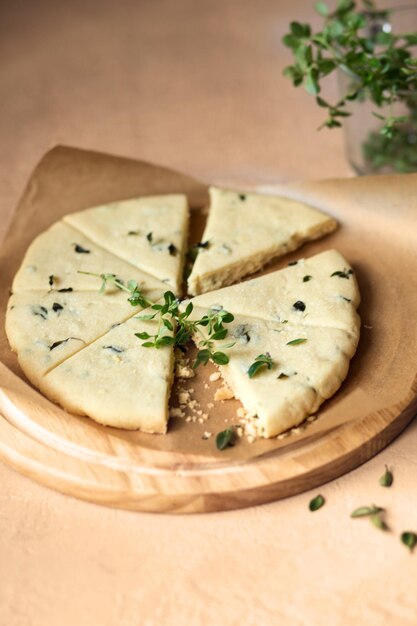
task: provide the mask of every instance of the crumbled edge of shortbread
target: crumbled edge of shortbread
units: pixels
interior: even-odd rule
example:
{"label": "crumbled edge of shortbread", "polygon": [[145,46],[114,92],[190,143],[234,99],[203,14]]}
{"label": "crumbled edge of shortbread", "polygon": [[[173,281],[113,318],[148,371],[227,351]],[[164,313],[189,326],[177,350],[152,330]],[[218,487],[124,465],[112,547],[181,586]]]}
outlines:
{"label": "crumbled edge of shortbread", "polygon": [[196,399],[192,397],[194,393],[194,388],[187,389],[186,387],[180,385],[177,390],[177,399],[180,406],[170,410],[170,416],[183,418],[186,422],[190,422],[204,424],[208,419],[209,415],[202,410],[200,403]]}
{"label": "crumbled edge of shortbread", "polygon": [[215,402],[216,401],[222,401],[232,399],[235,397],[233,392],[224,382],[223,386],[216,390],[214,397]]}
{"label": "crumbled edge of shortbread", "polygon": [[[257,419],[257,416],[246,411],[246,409],[242,406],[237,409],[237,417],[240,423],[236,428],[236,433],[239,438],[245,437],[249,443],[252,443],[258,439],[262,438],[263,433]],[[317,420],[318,414],[307,416],[306,418],[302,423],[283,432],[276,436],[276,440],[282,440],[293,435],[301,434],[312,423]]]}
{"label": "crumbled edge of shortbread", "polygon": [[175,349],[175,378],[184,379],[189,379],[195,377],[195,372],[193,368],[189,366],[190,361],[179,349]]}

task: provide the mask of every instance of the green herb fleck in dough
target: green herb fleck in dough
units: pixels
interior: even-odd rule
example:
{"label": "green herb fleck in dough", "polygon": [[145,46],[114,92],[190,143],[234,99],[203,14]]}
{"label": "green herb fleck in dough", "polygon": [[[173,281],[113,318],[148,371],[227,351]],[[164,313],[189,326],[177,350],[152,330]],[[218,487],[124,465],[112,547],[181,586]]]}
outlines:
{"label": "green herb fleck in dough", "polygon": [[126,350],[125,349],[119,346],[113,345],[106,345],[108,346],[103,346],[103,349],[107,349],[118,354],[122,353]]}
{"label": "green herb fleck in dough", "polygon": [[33,315],[38,316],[45,320],[46,320],[48,315],[48,311],[44,306],[38,305],[36,305],[32,307],[32,309]]}
{"label": "green herb fleck in dough", "polygon": [[301,301],[297,301],[293,304],[293,308],[298,311],[303,312],[305,311],[306,307],[305,303]]}
{"label": "green herb fleck in dough", "polygon": [[75,252],[77,253],[84,254],[90,254],[91,251],[87,249],[82,247],[82,246],[78,244],[74,244],[75,248]]}

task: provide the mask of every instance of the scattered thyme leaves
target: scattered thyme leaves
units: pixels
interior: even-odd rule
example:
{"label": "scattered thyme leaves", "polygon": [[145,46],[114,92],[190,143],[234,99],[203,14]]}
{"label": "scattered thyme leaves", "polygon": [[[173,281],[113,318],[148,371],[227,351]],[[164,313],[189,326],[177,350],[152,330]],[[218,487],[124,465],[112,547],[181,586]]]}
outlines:
{"label": "scattered thyme leaves", "polygon": [[370,520],[373,525],[377,528],[383,531],[388,531],[389,529],[388,525],[386,523],[381,516],[381,514],[370,515]]}
{"label": "scattered thyme leaves", "polygon": [[350,516],[351,518],[364,517],[368,516],[377,515],[385,510],[383,508],[375,505],[371,505],[373,506],[363,506],[359,507],[352,512]]}
{"label": "scattered thyme leaves", "polygon": [[325,500],[323,496],[319,494],[315,497],[309,502],[309,510],[312,512],[316,511],[322,507],[325,503]]}
{"label": "scattered thyme leaves", "polygon": [[400,535],[401,542],[411,551],[409,552],[413,552],[414,548],[417,544],[417,535],[415,532],[411,531],[405,531]]}
{"label": "scattered thyme leaves", "polygon": [[391,471],[389,470],[388,466],[385,466],[385,471],[383,475],[379,478],[379,484],[384,487],[390,487],[393,483],[393,475]]}
{"label": "scattered thyme leaves", "polygon": [[225,430],[218,433],[216,437],[216,446],[218,450],[222,451],[229,447],[233,446],[233,442],[235,433],[233,428],[229,428]]}
{"label": "scattered thyme leaves", "polygon": [[267,351],[266,353],[258,355],[255,360],[250,366],[247,373],[248,373],[249,378],[253,378],[259,373],[261,369],[266,367],[268,370],[272,369],[274,363],[270,354]]}
{"label": "scattered thyme leaves", "polygon": [[296,338],[286,343],[286,345],[292,345],[290,346],[299,345],[305,343],[307,340],[307,338]]}

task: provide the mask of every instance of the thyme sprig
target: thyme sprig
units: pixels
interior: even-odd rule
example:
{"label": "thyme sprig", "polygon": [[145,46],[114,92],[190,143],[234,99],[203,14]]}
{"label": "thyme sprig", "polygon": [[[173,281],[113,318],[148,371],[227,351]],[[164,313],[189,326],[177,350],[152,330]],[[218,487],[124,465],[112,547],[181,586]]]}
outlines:
{"label": "thyme sprig", "polygon": [[[220,350],[216,348],[216,342],[225,339],[228,334],[228,329],[225,325],[231,323],[234,319],[234,315],[223,309],[214,309],[197,320],[189,319],[193,309],[193,305],[190,301],[183,312],[180,308],[180,302],[173,292],[167,290],[163,296],[163,302],[153,302],[144,297],[141,288],[135,280],[123,281],[114,274],[97,274],[80,270],[79,273],[96,277],[102,280],[100,292],[104,293],[108,283],[128,293],[128,300],[132,306],[138,306],[152,311],[135,316],[139,319],[150,321],[154,320],[158,322],[157,332],[153,335],[145,331],[136,333],[136,337],[144,342],[143,347],[160,349],[165,346],[183,346],[189,342],[191,338],[199,334],[201,338],[196,342],[199,349],[193,367],[195,368],[202,364],[206,365],[210,360],[219,365],[226,365],[229,361],[229,357],[222,351],[233,346],[234,342],[220,345]],[[204,333],[201,327],[205,329]]]}
{"label": "thyme sprig", "polygon": [[[284,68],[284,75],[291,79],[294,86],[304,85],[307,92],[316,97],[317,104],[327,111],[328,115],[321,127],[333,128],[342,126],[342,120],[351,114],[346,108],[350,101],[363,99],[364,95],[374,103],[377,109],[386,104],[391,105],[402,100],[412,109],[413,95],[417,89],[417,60],[413,55],[413,48],[417,43],[417,34],[413,32],[396,35],[384,28],[390,13],[386,10],[377,10],[375,0],[362,0],[363,9],[354,0],[338,0],[335,10],[331,10],[327,4],[321,1],[315,4],[316,10],[324,20],[323,29],[315,33],[309,24],[294,22],[290,23],[290,32],[284,36],[283,43],[293,52],[294,64]],[[344,93],[337,103],[331,104],[320,96],[322,80],[338,68],[350,79]],[[384,122],[380,132],[383,137],[391,138],[400,131],[409,117],[390,115],[384,116],[376,111],[376,116]]]}

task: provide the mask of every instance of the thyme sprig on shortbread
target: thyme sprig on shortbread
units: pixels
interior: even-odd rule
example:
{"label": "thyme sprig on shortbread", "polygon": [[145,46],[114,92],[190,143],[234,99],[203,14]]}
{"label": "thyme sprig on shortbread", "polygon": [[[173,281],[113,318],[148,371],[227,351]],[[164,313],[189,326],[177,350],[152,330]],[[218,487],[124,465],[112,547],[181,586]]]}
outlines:
{"label": "thyme sprig on shortbread", "polygon": [[[114,274],[96,274],[91,272],[79,271],[80,273],[100,278],[102,282],[99,292],[104,293],[108,282],[129,294],[128,300],[132,306],[139,306],[145,309],[151,309],[150,313],[139,314],[136,318],[147,321],[154,320],[158,321],[157,332],[151,336],[147,331],[135,333],[135,336],[144,341],[143,347],[161,348],[165,346],[184,346],[198,333],[202,336],[198,344],[199,350],[193,365],[194,369],[201,364],[207,365],[209,359],[218,365],[224,365],[229,362],[229,358],[223,350],[233,346],[234,342],[221,345],[221,350],[215,350],[215,342],[225,339],[229,331],[225,325],[235,320],[233,315],[224,309],[213,310],[196,320],[190,320],[189,317],[193,310],[193,305],[190,301],[182,313],[179,308],[180,301],[172,291],[166,291],[163,296],[163,302],[152,302],[143,296],[141,289],[136,280],[123,281]],[[202,333],[200,327],[206,327],[206,333]]]}

